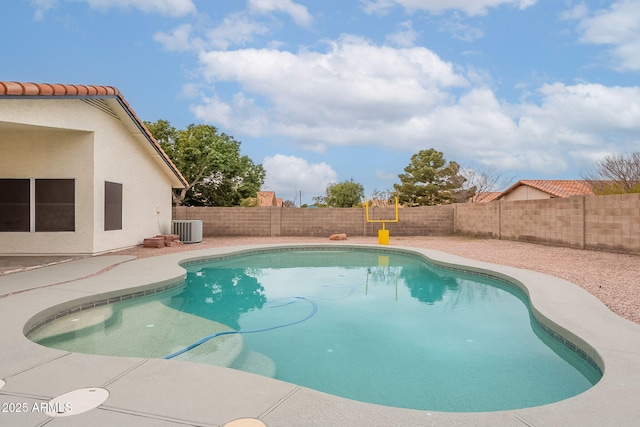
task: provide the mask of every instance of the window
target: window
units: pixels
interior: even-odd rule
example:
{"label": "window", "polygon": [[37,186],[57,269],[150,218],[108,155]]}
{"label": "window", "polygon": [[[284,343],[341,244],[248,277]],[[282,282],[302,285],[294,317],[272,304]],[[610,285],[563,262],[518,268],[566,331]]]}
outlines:
{"label": "window", "polygon": [[75,179],[0,179],[0,232],[42,232],[75,231]]}
{"label": "window", "polygon": [[0,179],[0,232],[30,232],[30,179]]}
{"label": "window", "polygon": [[123,195],[122,190],[123,186],[121,184],[110,182],[105,182],[105,208],[104,227],[105,231],[112,230],[122,230],[122,197]]}
{"label": "window", "polygon": [[72,179],[35,179],[35,231],[40,232],[45,231],[49,232],[54,231],[75,231],[75,181]]}

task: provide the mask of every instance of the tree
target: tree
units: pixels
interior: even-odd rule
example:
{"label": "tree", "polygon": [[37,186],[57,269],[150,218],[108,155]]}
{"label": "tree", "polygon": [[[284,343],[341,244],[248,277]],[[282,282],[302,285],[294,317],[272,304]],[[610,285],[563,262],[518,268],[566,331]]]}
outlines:
{"label": "tree", "polygon": [[394,184],[394,188],[398,194],[399,202],[407,206],[418,206],[448,204],[460,198],[463,185],[466,180],[460,173],[460,166],[454,162],[447,162],[442,153],[432,148],[427,150],[422,150],[412,156],[410,164],[404,169],[405,173],[398,175],[402,184]]}
{"label": "tree", "polygon": [[364,196],[364,186],[352,180],[329,184],[326,189],[326,195],[324,198],[326,205],[332,207],[352,207],[360,205]]}
{"label": "tree", "polygon": [[634,193],[640,193],[640,152],[636,152],[629,154],[613,155],[609,155],[596,162],[594,169],[583,178],[592,185],[595,194],[611,194]]}
{"label": "tree", "polygon": [[469,166],[460,170],[460,174],[466,179],[462,187],[462,191],[458,194],[454,202],[458,203],[471,202],[480,202],[487,193],[505,190],[513,181],[514,177],[505,177],[500,173],[491,169],[483,169],[476,166]]}
{"label": "tree", "polygon": [[174,202],[178,205],[205,206],[238,206],[243,198],[256,197],[265,177],[265,172],[262,165],[255,165],[249,157],[240,155],[240,143],[231,136],[219,132],[214,126],[189,124],[185,130],[176,130],[167,120],[159,120],[155,123],[145,122],[146,126],[188,182],[188,187],[174,192]]}
{"label": "tree", "polygon": [[381,207],[385,207],[395,205],[396,192],[391,190],[392,189],[382,190],[374,189],[371,194],[369,200],[368,199],[369,206]]}

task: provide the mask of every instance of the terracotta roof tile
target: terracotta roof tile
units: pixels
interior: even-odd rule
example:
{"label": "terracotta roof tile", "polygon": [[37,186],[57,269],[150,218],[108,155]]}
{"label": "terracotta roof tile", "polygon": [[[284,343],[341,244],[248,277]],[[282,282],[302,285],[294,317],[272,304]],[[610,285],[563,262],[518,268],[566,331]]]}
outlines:
{"label": "terracotta roof tile", "polygon": [[23,88],[19,83],[13,82],[0,82],[0,95],[19,95],[23,94]]}
{"label": "terracotta roof tile", "polygon": [[23,94],[26,95],[39,95],[40,93],[40,89],[41,88],[36,85],[31,84],[27,84],[22,86]]}
{"label": "terracotta roof tile", "polygon": [[71,96],[76,95],[99,96],[116,96],[122,98],[122,96],[116,88],[109,86],[96,86],[76,85],[58,84],[36,83],[10,82],[0,82],[0,95],[39,96]]}
{"label": "terracotta roof tile", "polygon": [[78,95],[78,90],[76,86],[72,85],[59,85],[63,87],[59,88],[62,90],[65,90],[67,95],[71,96]]}
{"label": "terracotta roof tile", "polygon": [[502,194],[501,192],[480,192],[471,198],[470,202],[475,203],[487,203],[492,201]]}
{"label": "terracotta roof tile", "polygon": [[98,96],[117,97],[121,104],[143,132],[146,137],[163,159],[169,166],[181,182],[186,186],[189,184],[175,165],[162,149],[151,133],[130,106],[116,87],[108,86],[78,85],[58,84],[36,83],[10,82],[0,81],[0,96],[4,95],[9,96],[50,96],[54,97],[61,96],[88,96],[86,97]]}
{"label": "terracotta roof tile", "polygon": [[53,86],[49,84],[40,84],[39,86],[38,84],[40,91],[40,95],[50,96],[55,94],[55,91]]}
{"label": "terracotta roof tile", "polygon": [[525,185],[547,193],[555,197],[562,198],[578,196],[594,195],[593,188],[589,182],[582,180],[520,180],[502,193],[500,196],[501,197],[511,192],[520,186]]}

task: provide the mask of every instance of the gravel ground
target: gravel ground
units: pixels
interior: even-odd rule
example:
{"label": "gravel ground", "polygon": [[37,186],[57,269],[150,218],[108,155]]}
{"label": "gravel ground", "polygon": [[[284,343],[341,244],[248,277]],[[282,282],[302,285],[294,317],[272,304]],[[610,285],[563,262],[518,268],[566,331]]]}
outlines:
{"label": "gravel ground", "polygon": [[[437,250],[464,257],[481,261],[527,269],[552,275],[569,281],[583,288],[599,299],[617,314],[633,322],[640,324],[640,256],[636,255],[591,251],[510,241],[461,237],[435,237],[431,236],[399,237],[390,238],[390,246],[397,245]],[[138,247],[111,253],[133,255],[140,258],[178,252],[216,247],[252,244],[285,243],[326,243],[330,242],[327,238],[293,237],[217,237],[204,239],[203,243],[157,249]],[[355,243],[377,244],[377,237],[350,237],[344,243]],[[344,242],[335,241],[337,245]]]}

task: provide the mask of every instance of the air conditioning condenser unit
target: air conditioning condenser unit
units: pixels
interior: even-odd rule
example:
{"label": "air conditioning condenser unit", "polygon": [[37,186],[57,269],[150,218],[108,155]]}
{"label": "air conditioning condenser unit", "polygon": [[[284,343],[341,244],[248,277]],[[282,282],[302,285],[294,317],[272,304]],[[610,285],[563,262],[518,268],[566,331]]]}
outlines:
{"label": "air conditioning condenser unit", "polygon": [[176,234],[180,236],[180,240],[184,243],[198,243],[202,242],[202,232],[203,228],[202,224],[202,220],[172,220],[172,234]]}

